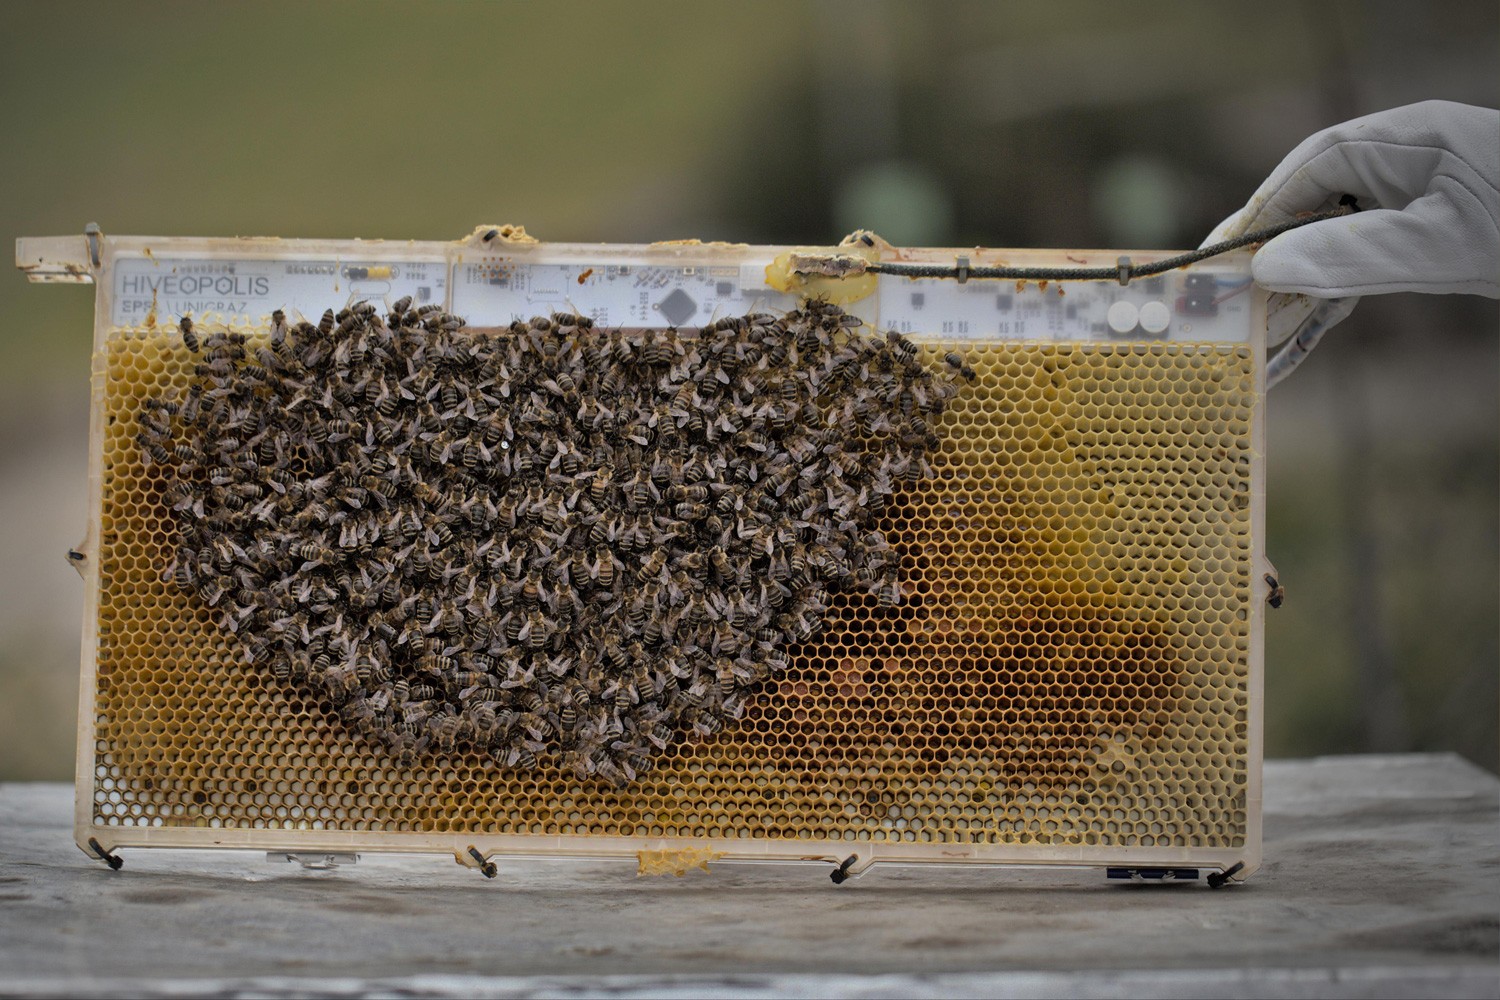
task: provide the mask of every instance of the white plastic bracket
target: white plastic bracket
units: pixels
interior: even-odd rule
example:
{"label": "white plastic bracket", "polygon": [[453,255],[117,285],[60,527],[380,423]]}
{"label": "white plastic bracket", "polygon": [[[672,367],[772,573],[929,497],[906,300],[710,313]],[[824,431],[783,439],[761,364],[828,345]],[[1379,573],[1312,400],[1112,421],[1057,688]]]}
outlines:
{"label": "white plastic bracket", "polygon": [[99,265],[100,246],[103,236],[96,225],[91,223],[87,234],[57,237],[21,237],[16,240],[16,265],[27,277],[29,281],[37,283],[69,283],[88,284],[93,282],[95,271]]}

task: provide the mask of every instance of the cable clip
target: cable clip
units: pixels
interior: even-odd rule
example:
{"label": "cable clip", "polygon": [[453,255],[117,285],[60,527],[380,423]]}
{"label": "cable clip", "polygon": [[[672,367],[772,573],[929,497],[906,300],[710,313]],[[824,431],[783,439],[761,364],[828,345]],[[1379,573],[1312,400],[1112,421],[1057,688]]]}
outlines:
{"label": "cable clip", "polygon": [[960,256],[956,258],[957,265],[956,270],[956,279],[959,284],[965,284],[969,278],[970,262],[968,256]]}
{"label": "cable clip", "polygon": [[1231,882],[1233,876],[1244,868],[1244,862],[1237,862],[1220,873],[1210,873],[1205,880],[1211,889],[1217,889]]}
{"label": "cable clip", "polygon": [[849,878],[849,870],[858,859],[858,855],[851,855],[842,862],[834,871],[830,873],[830,879],[835,884],[841,884]]}
{"label": "cable clip", "polygon": [[1122,286],[1128,285],[1133,273],[1133,266],[1130,257],[1126,256],[1122,256],[1117,259],[1118,277],[1118,283]]}
{"label": "cable clip", "polygon": [[111,870],[120,870],[123,866],[123,861],[119,856],[104,849],[96,838],[91,837],[88,841],[89,846],[100,860],[104,861]]}

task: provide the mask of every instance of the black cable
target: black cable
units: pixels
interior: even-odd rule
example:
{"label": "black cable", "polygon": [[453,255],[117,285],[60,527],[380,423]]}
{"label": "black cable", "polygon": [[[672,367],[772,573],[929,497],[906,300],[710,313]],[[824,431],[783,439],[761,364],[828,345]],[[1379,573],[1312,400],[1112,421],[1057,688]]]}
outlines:
{"label": "black cable", "polygon": [[1264,242],[1295,228],[1344,216],[1359,210],[1352,197],[1346,196],[1336,209],[1303,217],[1148,264],[1134,265],[1125,257],[1116,266],[1063,268],[1041,267],[991,267],[960,265],[951,266],[892,262],[870,262],[859,271],[915,278],[1002,279],[1037,281],[1098,280],[1116,279],[1123,285],[1133,278],[1147,277],[1172,270],[1252,244]]}

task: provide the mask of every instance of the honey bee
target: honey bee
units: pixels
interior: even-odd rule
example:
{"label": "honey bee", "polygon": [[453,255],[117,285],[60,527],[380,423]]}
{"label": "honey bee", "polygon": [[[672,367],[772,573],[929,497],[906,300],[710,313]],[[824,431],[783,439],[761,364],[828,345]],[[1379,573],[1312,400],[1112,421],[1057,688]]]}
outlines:
{"label": "honey bee", "polygon": [[199,415],[203,386],[196,382],[189,386],[186,398],[181,405],[179,414],[184,424],[190,425],[196,423]]}
{"label": "honey bee", "polygon": [[917,352],[916,345],[895,330],[889,330],[886,334],[886,345],[899,361],[906,362],[915,359]]}
{"label": "honey bee", "polygon": [[334,551],[322,545],[310,541],[295,543],[290,550],[293,555],[309,563],[332,563],[337,557]]}
{"label": "honey bee", "polygon": [[605,751],[599,750],[589,759],[598,777],[614,785],[619,786],[626,783],[626,778],[612,758]]}
{"label": "honey bee", "polygon": [[668,497],[673,500],[700,503],[708,500],[710,495],[708,485],[699,483],[700,484],[684,485],[680,484],[671,486],[668,491]]}
{"label": "honey bee", "polygon": [[613,635],[605,638],[602,650],[603,658],[607,666],[613,671],[617,673],[623,672],[629,665],[630,661],[624,649]]}
{"label": "honey bee", "polygon": [[474,731],[482,736],[487,736],[496,730],[498,724],[497,715],[494,705],[488,702],[482,702],[477,704],[471,704],[465,710],[465,714],[471,727]]}
{"label": "honey bee", "polygon": [[444,714],[429,720],[434,744],[441,748],[447,749],[453,747],[464,726],[464,720],[456,714]]}
{"label": "honey bee", "polygon": [[689,521],[702,520],[709,516],[710,510],[707,504],[684,502],[673,506],[673,515],[680,520]]}
{"label": "honey bee", "polygon": [[1264,578],[1268,588],[1266,601],[1273,609],[1281,607],[1285,597],[1285,589],[1274,576],[1265,573]]}
{"label": "honey bee", "polygon": [[961,355],[953,352],[947,352],[944,358],[944,362],[953,372],[966,380],[972,380],[977,377],[975,371],[969,367]]}
{"label": "honey bee", "polygon": [[641,566],[637,574],[640,579],[644,580],[659,576],[665,569],[668,558],[668,554],[665,548],[659,547],[653,550],[651,554]]}
{"label": "honey bee", "polygon": [[452,657],[439,653],[429,653],[417,662],[417,669],[422,673],[437,678],[446,677],[456,673],[456,662]]}
{"label": "honey bee", "polygon": [[539,649],[546,645],[553,632],[553,627],[540,611],[533,611],[523,627],[523,632],[530,633],[520,635],[520,640],[533,650]]}
{"label": "honey bee", "polygon": [[[618,562],[607,548],[601,547],[595,550],[595,556],[589,567],[589,578],[605,590],[612,589],[615,581]],[[646,572],[647,577],[655,574]]]}
{"label": "honey bee", "polygon": [[178,588],[185,592],[191,592],[197,579],[197,574],[194,570],[191,555],[191,550],[184,549],[179,552],[171,571],[171,578]]}
{"label": "honey bee", "polygon": [[520,596],[523,604],[532,607],[539,605],[546,593],[544,587],[541,573],[538,569],[533,569],[526,574],[520,590]]}
{"label": "honey bee", "polygon": [[644,590],[635,594],[628,602],[626,616],[624,621],[626,633],[630,635],[639,635],[642,631],[651,608],[651,603]]}
{"label": "honey bee", "polygon": [[537,759],[533,750],[525,746],[510,748],[501,752],[501,762],[507,766],[522,769],[529,769],[535,767]]}
{"label": "honey bee", "polygon": [[735,672],[734,661],[727,658],[723,658],[718,661],[716,668],[716,677],[718,689],[721,699],[733,697],[739,684],[739,679]]}

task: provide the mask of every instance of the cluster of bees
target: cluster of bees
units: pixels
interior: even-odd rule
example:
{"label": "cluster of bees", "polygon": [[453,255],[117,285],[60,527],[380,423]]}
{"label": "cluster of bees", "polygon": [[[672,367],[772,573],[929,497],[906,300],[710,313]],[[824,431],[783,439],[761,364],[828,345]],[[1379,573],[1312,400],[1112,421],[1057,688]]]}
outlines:
{"label": "cluster of bees", "polygon": [[582,316],[561,313],[491,329],[467,328],[462,318],[402,298],[383,315],[370,302],[295,325],[276,312],[268,336],[179,328],[198,364],[187,391],[143,401],[138,444],[166,473],[165,498],[181,530],[169,578],[208,605],[257,666],[328,699],[349,723],[407,761],[418,754],[480,747],[505,766],[529,767],[544,755],[586,777],[627,784],[687,730],[710,735],[739,717],[756,685],[786,668],[788,647],[818,634],[835,588],[875,593],[886,607],[902,600],[898,560],[875,523],[892,494],[927,475],[939,416],[967,371],[957,355],[930,369],[901,335],[873,335],[836,307],[815,301],[788,315],[750,314],[691,329],[601,329]]}

